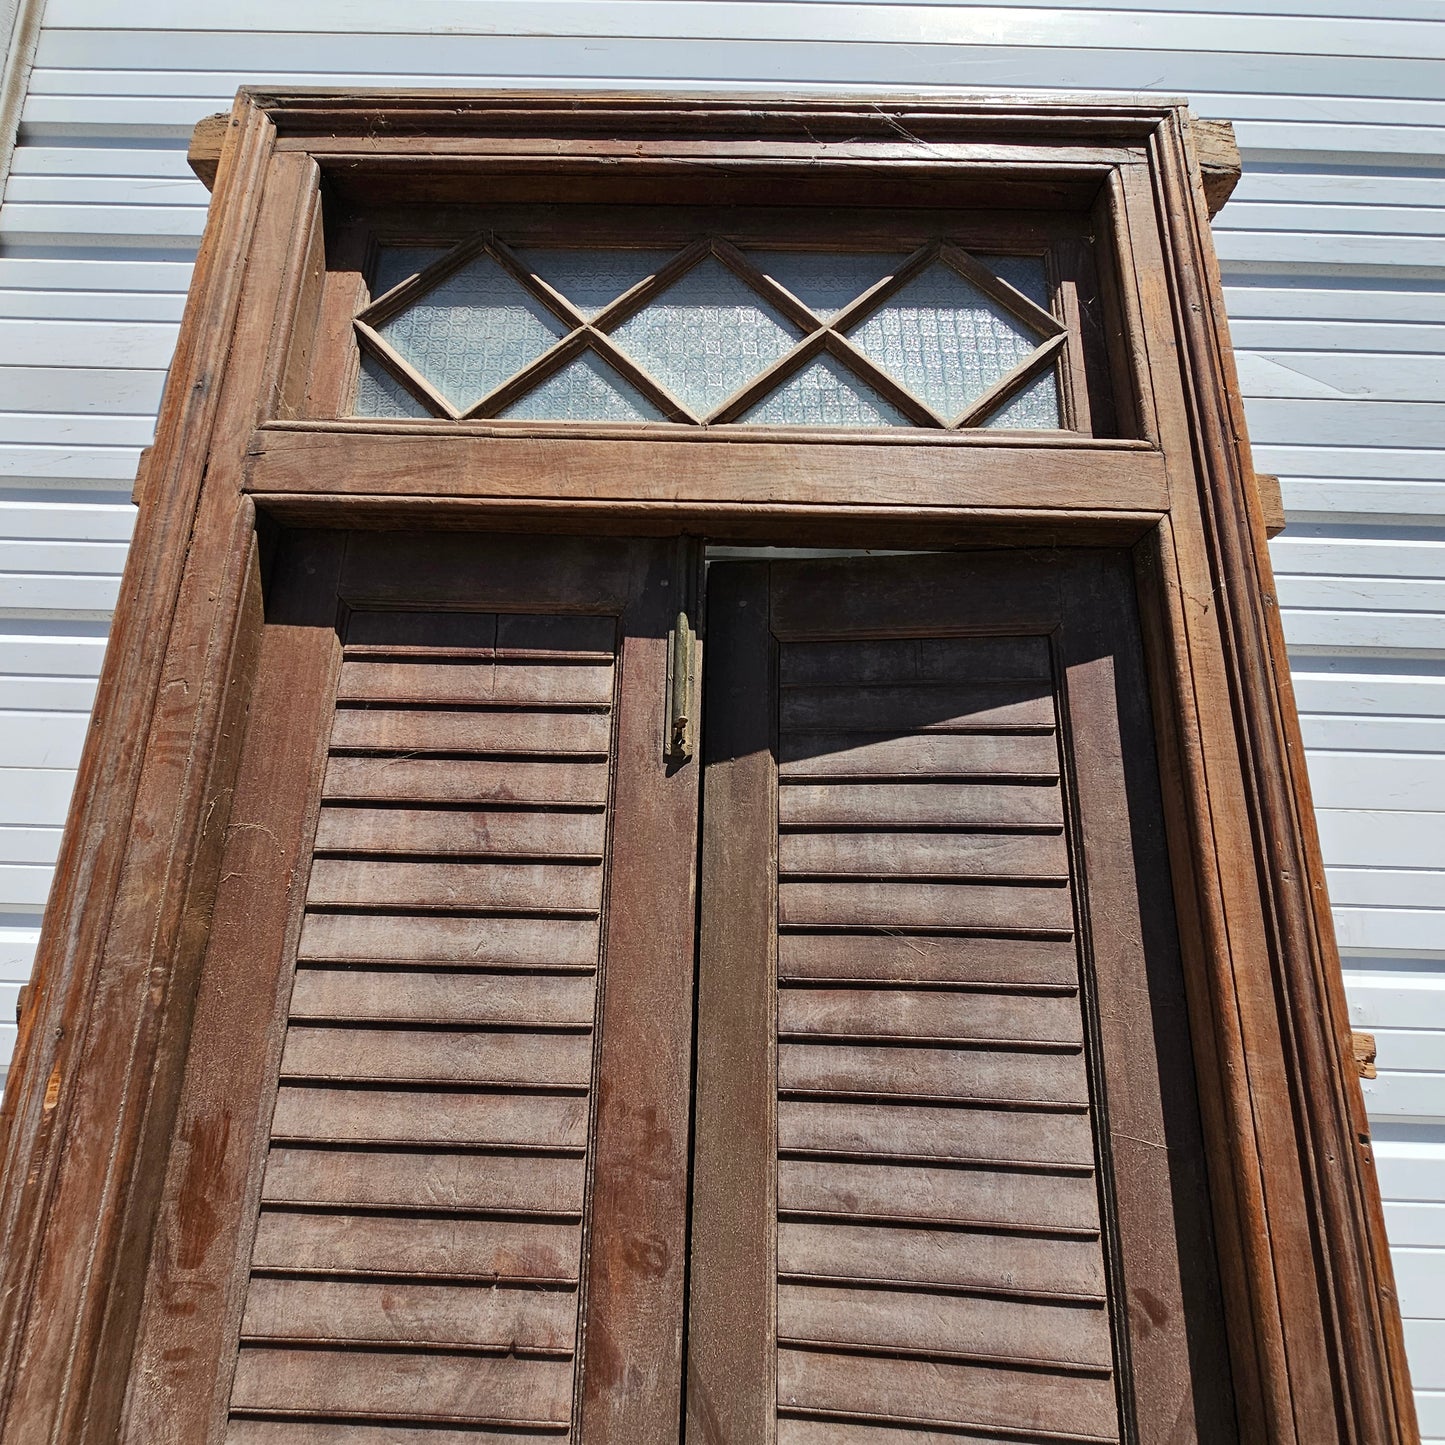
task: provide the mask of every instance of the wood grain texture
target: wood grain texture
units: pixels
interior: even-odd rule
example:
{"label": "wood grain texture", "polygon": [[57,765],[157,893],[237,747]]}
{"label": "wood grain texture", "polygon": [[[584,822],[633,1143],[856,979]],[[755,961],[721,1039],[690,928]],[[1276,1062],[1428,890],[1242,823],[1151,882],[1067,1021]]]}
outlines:
{"label": "wood grain texture", "polygon": [[1013,1439],[1081,1442],[1113,1439],[1115,1407],[1113,1381],[1086,1373],[1040,1377],[1036,1371],[926,1359],[886,1358],[790,1348],[779,1351],[779,1411],[786,1418],[821,1419],[844,1426],[870,1424],[925,1431],[931,1426],[956,1435],[956,1422],[964,1423],[986,1439],[991,1428]]}
{"label": "wood grain texture", "polygon": [[667,723],[667,635],[674,622],[681,583],[674,546],[638,543],[629,549],[635,565],[628,604],[623,613],[616,751],[618,786],[612,806],[612,867],[603,950],[605,972],[600,1014],[599,1076],[583,1333],[582,1385],[576,1434],[587,1445],[619,1445],[674,1436],[681,1414],[691,1111],[693,978],[699,778],[696,764],[663,766]]}
{"label": "wood grain texture", "polygon": [[473,427],[447,435],[399,433],[383,424],[361,423],[334,429],[269,427],[255,435],[247,483],[256,494],[321,495],[335,488],[323,478],[345,477],[347,491],[356,495],[438,497],[474,494],[471,478],[485,467],[490,496],[520,499],[553,494],[579,503],[611,499],[666,501],[682,496],[718,504],[767,505],[775,494],[771,476],[789,475],[789,503],[829,508],[865,497],[875,507],[988,506],[1004,493],[1017,505],[1074,510],[1097,504],[1102,495],[1118,510],[1158,511],[1167,503],[1158,457],[1121,443],[1071,453],[1044,447],[975,447],[963,442],[910,449],[809,438],[789,446],[744,434],[724,443],[699,432],[697,439],[615,440],[530,439],[488,434]]}
{"label": "wood grain texture", "polygon": [[291,998],[292,1020],[442,1023],[447,1021],[474,1026],[590,1027],[593,1016],[593,986],[587,974],[553,975],[518,972],[461,972],[370,969],[355,965],[340,968],[301,967],[296,973]]}
{"label": "wood grain texture", "polygon": [[703,734],[704,781],[693,1200],[685,1429],[689,1437],[768,1445],[775,1435],[777,1293],[775,1276],[777,1079],[776,1010],[776,792],[774,648],[767,626],[768,576],[766,565],[713,566],[709,582],[709,666]]}
{"label": "wood grain texture", "polygon": [[1084,1298],[1102,1304],[1105,1290],[1104,1260],[1091,1233],[1075,1238],[1024,1233],[972,1233],[937,1227],[897,1227],[833,1220],[781,1220],[778,1227],[778,1269],[780,1280],[856,1280],[863,1283],[929,1286],[942,1290],[976,1291],[1029,1298]]}
{"label": "wood grain texture", "polygon": [[564,1360],[488,1357],[466,1352],[429,1352],[408,1358],[378,1350],[300,1350],[248,1345],[242,1349],[237,1367],[232,1409],[238,1414],[294,1412],[313,1417],[357,1416],[384,1421],[565,1426],[571,1406],[571,1361]]}
{"label": "wood grain texture", "polygon": [[458,809],[353,806],[323,808],[316,837],[317,851],[353,855],[364,854],[428,855],[440,858],[465,857],[558,857],[579,861],[600,859],[606,822],[600,807],[588,810],[539,814],[527,811],[466,807]]}
{"label": "wood grain texture", "polygon": [[413,1215],[320,1213],[268,1205],[260,1214],[251,1263],[258,1274],[317,1275],[362,1275],[374,1278],[409,1277],[467,1280],[490,1284],[499,1281],[529,1281],[541,1284],[575,1284],[578,1277],[574,1230],[569,1223],[446,1217],[430,1221]]}

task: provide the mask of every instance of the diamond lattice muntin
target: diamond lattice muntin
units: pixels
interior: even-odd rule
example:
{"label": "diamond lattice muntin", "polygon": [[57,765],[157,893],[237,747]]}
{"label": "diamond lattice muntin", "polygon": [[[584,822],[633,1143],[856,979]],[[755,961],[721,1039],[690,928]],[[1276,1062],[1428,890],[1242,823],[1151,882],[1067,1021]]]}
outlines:
{"label": "diamond lattice muntin", "polygon": [[722,241],[698,241],[680,250],[621,246],[507,247],[490,237],[449,251],[412,244],[380,247],[372,268],[373,303],[356,318],[363,354],[353,408],[355,415],[397,421],[438,416],[536,423],[663,425],[735,424],[748,426],[868,429],[910,427],[1054,430],[1063,424],[1055,360],[1064,330],[1049,312],[1050,286],[1042,255],[968,255],[939,240],[914,252],[734,247]]}

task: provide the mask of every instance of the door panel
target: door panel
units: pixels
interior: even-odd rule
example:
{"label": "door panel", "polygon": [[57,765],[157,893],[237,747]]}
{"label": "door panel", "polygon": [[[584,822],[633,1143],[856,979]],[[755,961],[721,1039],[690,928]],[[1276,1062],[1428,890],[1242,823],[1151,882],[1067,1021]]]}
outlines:
{"label": "door panel", "polygon": [[[417,1417],[564,1426],[571,1416],[582,1220],[592,1130],[589,1111],[615,647],[613,618],[358,612],[344,624],[340,681],[262,1191],[260,1229],[286,1218],[343,1230],[358,1210],[411,1223],[409,1247],[437,1261],[433,1269],[398,1277],[386,1247],[356,1247],[341,1279],[282,1263],[251,1271],[230,1415]],[[489,1266],[470,1278],[449,1262],[449,1240],[459,1221],[484,1220],[493,1228]],[[540,1280],[527,1246],[539,1224],[552,1234]],[[556,854],[561,828],[589,829],[593,846]],[[464,691],[487,705],[482,713],[426,705]],[[417,978],[431,987],[426,1008],[411,987]],[[458,812],[435,808],[471,794]],[[434,682],[441,669],[467,682]]]}
{"label": "door panel", "polygon": [[[668,775],[663,758],[668,572],[663,548],[645,544],[352,535],[290,538],[278,568],[242,778],[267,783],[238,797],[201,1000],[164,1231],[157,1242],[130,1437],[255,1445],[351,1438],[438,1442],[459,1438],[630,1441],[676,1433],[685,1248],[694,778]],[[250,939],[226,880],[254,832],[304,837],[291,885],[269,877],[271,932]],[[271,1026],[236,1032],[233,995],[238,968]],[[187,1140],[220,1136],[226,1167],[201,1180]],[[295,676],[296,640],[325,665],[317,681]],[[195,1216],[197,1187],[226,1226],[208,1236]],[[237,1069],[234,1093],[207,1087],[228,1064]],[[281,777],[265,777],[265,758],[293,758]],[[309,706],[288,708],[286,690],[300,684]],[[646,869],[662,909],[632,880]]]}
{"label": "door panel", "polygon": [[668,636],[679,593],[671,544],[372,533],[287,535],[271,573],[258,676],[222,863],[128,1404],[127,1440],[242,1445],[545,1440],[660,1445],[678,1438],[688,1308],[686,1438],[711,1445],[921,1445],[946,1439],[1176,1442],[1233,1438],[1183,997],[1128,566],[1107,554],[1009,554],[715,567],[710,584],[701,949],[692,1011],[696,768],[668,764]]}
{"label": "door panel", "polygon": [[893,1445],[951,1439],[1175,1441],[1230,1438],[1232,1421],[1173,922],[1129,572],[1117,558],[992,556],[716,566],[710,578],[693,1255],[688,1396],[689,1439],[733,1445]]}

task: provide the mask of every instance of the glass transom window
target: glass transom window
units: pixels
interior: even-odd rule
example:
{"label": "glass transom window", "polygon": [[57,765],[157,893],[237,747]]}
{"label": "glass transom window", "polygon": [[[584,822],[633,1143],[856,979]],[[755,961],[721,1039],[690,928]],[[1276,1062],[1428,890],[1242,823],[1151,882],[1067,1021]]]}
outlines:
{"label": "glass transom window", "polygon": [[357,416],[394,419],[484,419],[538,423],[731,424],[753,427],[1057,430],[1063,425],[1057,371],[1066,330],[1049,309],[1051,290],[1043,255],[974,255],[942,239],[910,252],[740,247],[711,236],[678,250],[621,246],[512,248],[490,234],[450,249],[382,246],[372,272],[378,298],[355,319],[362,352],[353,410]]}

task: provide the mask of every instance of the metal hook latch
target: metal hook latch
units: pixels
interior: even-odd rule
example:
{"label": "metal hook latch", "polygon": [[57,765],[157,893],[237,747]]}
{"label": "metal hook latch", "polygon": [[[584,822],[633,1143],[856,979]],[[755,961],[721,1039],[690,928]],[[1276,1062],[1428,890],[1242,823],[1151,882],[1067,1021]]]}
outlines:
{"label": "metal hook latch", "polygon": [[697,615],[703,554],[701,544],[694,539],[680,537],[674,578],[679,604],[668,645],[668,724],[664,752],[669,761],[677,763],[692,758],[696,749],[698,696],[697,677],[698,635],[695,620]]}

